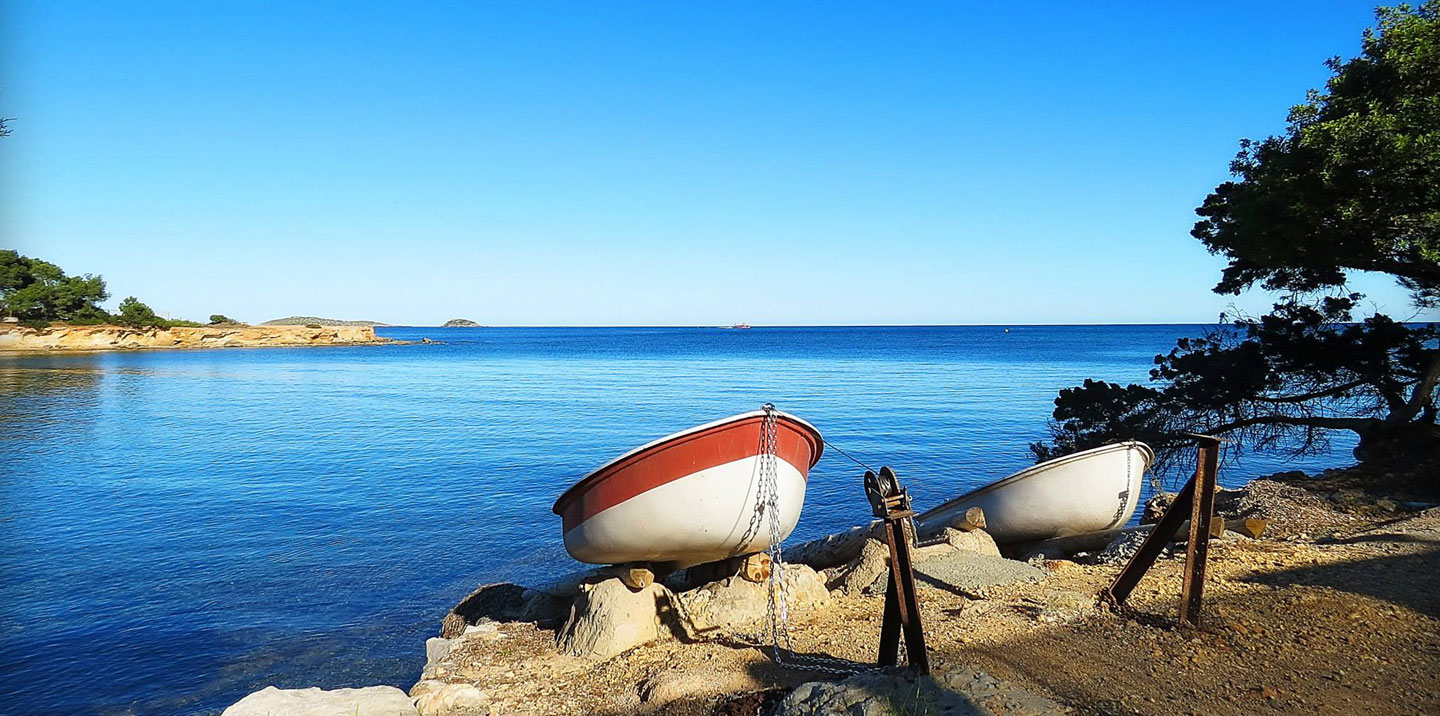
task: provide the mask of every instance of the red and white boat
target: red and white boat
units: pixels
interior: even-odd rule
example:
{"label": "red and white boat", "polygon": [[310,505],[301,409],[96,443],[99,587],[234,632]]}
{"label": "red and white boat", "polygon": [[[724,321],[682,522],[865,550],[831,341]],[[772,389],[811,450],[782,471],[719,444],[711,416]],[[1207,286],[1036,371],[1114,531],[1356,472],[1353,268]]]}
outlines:
{"label": "red and white boat", "polygon": [[[596,564],[650,562],[682,567],[765,550],[772,542],[768,523],[755,519],[764,490],[762,471],[767,464],[775,467],[775,492],[781,540],[792,531],[800,516],[809,471],[820,458],[824,444],[818,430],[803,419],[772,409],[740,414],[670,435],[618,457],[578,482],[559,497],[552,510],[562,517],[566,550],[578,561]],[[767,420],[774,426],[773,462],[768,460]]]}

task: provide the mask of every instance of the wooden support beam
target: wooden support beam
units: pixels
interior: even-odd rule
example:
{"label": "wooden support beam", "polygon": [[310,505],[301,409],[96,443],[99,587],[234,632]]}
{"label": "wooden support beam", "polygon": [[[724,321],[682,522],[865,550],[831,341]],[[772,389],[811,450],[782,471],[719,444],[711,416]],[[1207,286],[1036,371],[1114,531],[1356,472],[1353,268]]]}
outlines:
{"label": "wooden support beam", "polygon": [[1200,436],[1193,496],[1191,503],[1191,526],[1187,548],[1186,565],[1181,595],[1179,618],[1180,624],[1194,628],[1199,627],[1211,527],[1214,509],[1220,439],[1208,436]]}

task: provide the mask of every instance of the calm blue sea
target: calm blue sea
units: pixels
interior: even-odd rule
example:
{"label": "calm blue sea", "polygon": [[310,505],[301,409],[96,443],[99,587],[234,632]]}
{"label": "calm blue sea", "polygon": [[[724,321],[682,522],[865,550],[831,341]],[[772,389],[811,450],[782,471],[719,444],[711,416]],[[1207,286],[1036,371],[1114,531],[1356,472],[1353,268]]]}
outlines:
{"label": "calm blue sea", "polygon": [[[263,685],[340,687],[385,683],[409,688],[423,664],[423,645],[450,606],[479,583],[570,569],[550,505],[559,492],[597,465],[654,437],[771,402],[814,423],[832,443],[871,465],[893,465],[922,508],[1031,464],[1026,444],[1042,437],[1056,391],[1092,376],[1119,381],[1144,380],[1154,355],[1201,328],[1186,326],[985,327],[479,329],[381,328],[382,336],[445,341],[443,345],[112,353],[0,357],[0,711],[19,714],[210,714]],[[796,541],[861,522],[869,517],[856,466],[831,449],[814,471]],[[1296,465],[1253,455],[1221,473],[1227,485]],[[1336,443],[1334,455],[1297,466],[1311,469],[1349,462],[1349,443]]]}

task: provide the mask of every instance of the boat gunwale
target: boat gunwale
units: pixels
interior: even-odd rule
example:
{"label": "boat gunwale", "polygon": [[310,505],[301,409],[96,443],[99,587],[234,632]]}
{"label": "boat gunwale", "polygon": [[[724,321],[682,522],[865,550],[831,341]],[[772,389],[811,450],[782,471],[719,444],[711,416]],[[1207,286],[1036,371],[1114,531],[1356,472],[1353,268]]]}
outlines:
{"label": "boat gunwale", "polygon": [[[1122,442],[1099,446],[1036,464],[1016,472],[995,482],[987,484],[938,505],[916,516],[916,522],[924,521],[959,503],[965,502],[992,491],[1043,473],[1051,469],[1085,458],[1116,450],[1127,450],[1133,447],[1140,449],[1147,457],[1139,478],[1131,478],[1138,482],[1153,463],[1155,451],[1146,444],[1136,439]],[[1128,515],[1123,519],[1128,522]]]}
{"label": "boat gunwale", "polygon": [[[562,493],[552,507],[553,514],[562,515],[565,507],[587,489],[620,468],[624,464],[648,452],[669,444],[702,437],[704,433],[733,424],[763,417],[766,410],[756,410],[730,416],[673,433],[637,447],[609,461],[586,475]],[[770,411],[782,421],[788,421],[797,425],[814,446],[808,468],[813,468],[823,454],[824,441],[818,429],[806,420],[782,411]]]}

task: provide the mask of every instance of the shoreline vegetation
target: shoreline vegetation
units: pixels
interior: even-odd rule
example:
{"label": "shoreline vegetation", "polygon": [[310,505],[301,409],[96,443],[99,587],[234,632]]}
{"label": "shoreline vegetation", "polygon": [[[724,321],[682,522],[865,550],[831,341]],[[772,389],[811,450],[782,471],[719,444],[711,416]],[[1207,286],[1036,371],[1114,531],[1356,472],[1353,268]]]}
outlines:
{"label": "shoreline vegetation", "polygon": [[389,325],[373,321],[342,320],[309,316],[291,316],[252,326],[220,314],[211,314],[208,324],[161,315],[132,295],[122,300],[113,313],[100,305],[111,297],[103,277],[90,274],[72,276],[53,263],[22,255],[12,249],[0,249],[0,352],[46,352],[239,347],[373,345],[400,345],[412,343],[376,336],[375,327]]}

